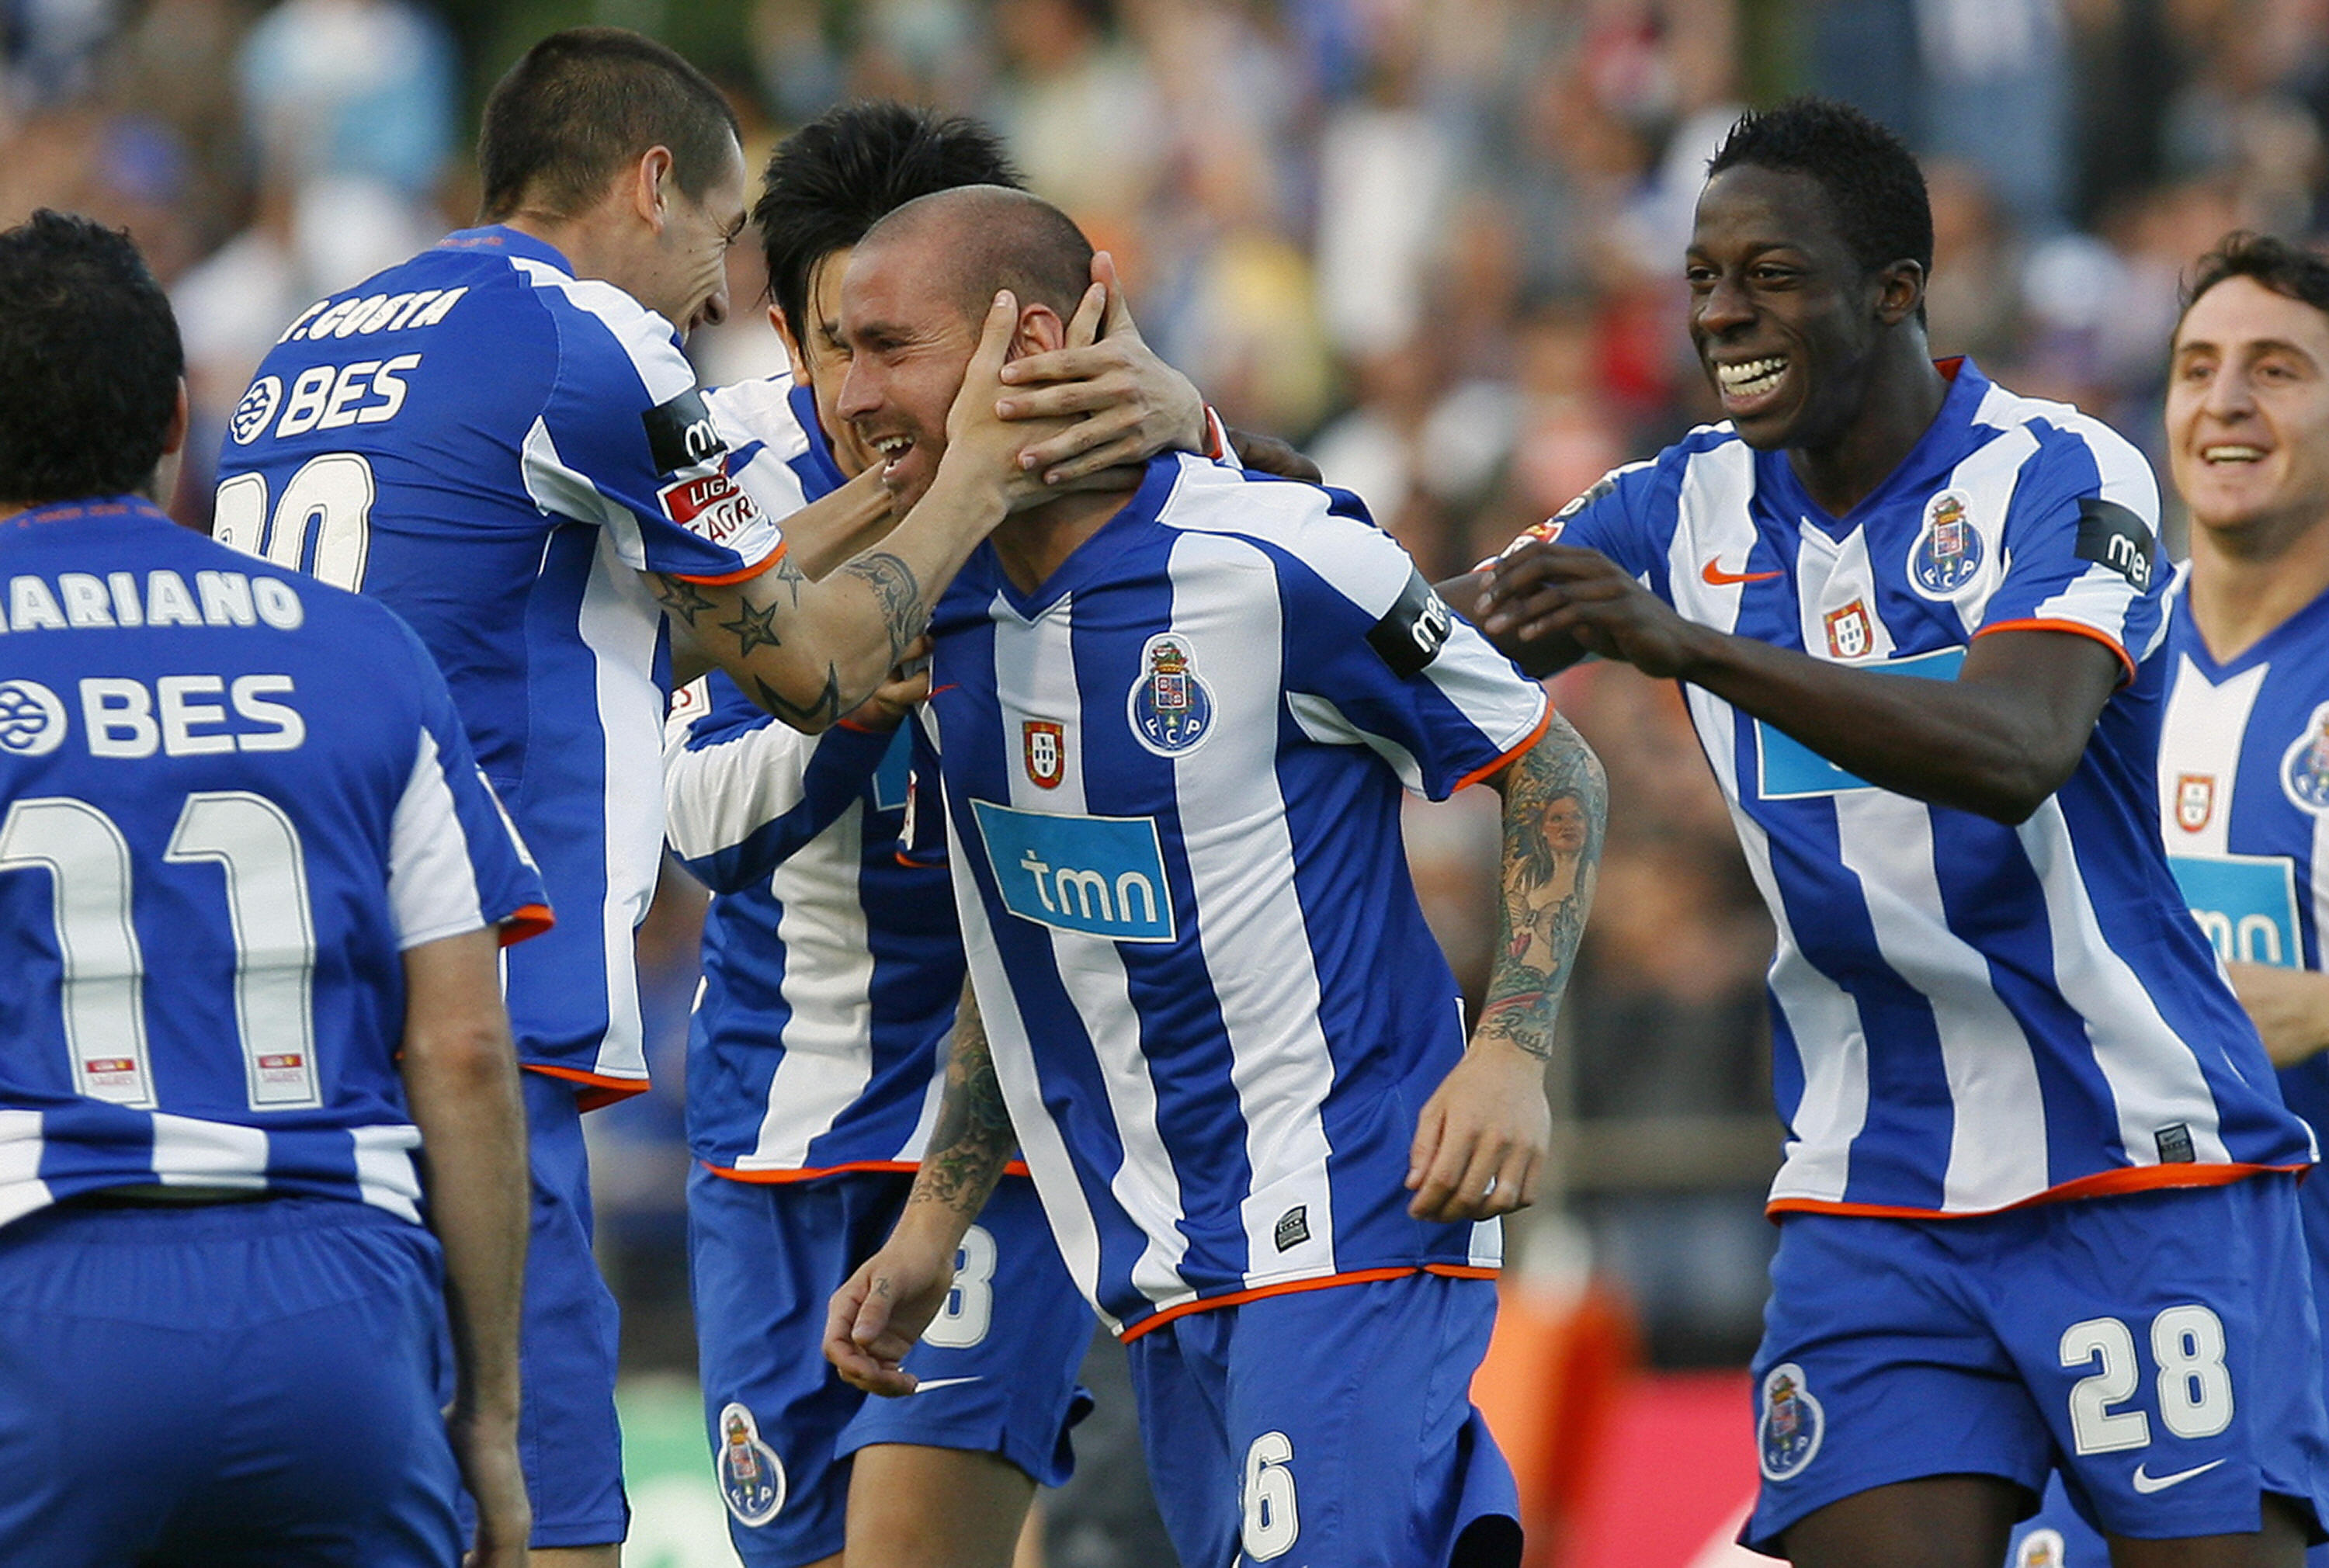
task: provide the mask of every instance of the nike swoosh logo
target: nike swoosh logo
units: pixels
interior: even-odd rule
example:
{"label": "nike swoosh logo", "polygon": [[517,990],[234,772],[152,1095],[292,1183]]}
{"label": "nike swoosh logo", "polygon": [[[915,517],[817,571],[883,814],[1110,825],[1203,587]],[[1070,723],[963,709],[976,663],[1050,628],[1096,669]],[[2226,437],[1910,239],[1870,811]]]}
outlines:
{"label": "nike swoosh logo", "polygon": [[913,1392],[920,1394],[942,1388],[978,1382],[983,1378],[977,1375],[921,1381]]}
{"label": "nike swoosh logo", "polygon": [[1710,559],[1704,565],[1702,574],[1702,580],[1710,586],[1723,587],[1776,579],[1785,575],[1782,571],[1746,572],[1730,573],[1719,568],[1719,557]]}
{"label": "nike swoosh logo", "polygon": [[2136,1493],[2146,1495],[2161,1491],[2213,1469],[2228,1461],[2223,1457],[2215,1460],[2169,1475],[2155,1478],[2148,1474],[2145,1466],[2139,1463],[2133,1474],[2132,1483]]}

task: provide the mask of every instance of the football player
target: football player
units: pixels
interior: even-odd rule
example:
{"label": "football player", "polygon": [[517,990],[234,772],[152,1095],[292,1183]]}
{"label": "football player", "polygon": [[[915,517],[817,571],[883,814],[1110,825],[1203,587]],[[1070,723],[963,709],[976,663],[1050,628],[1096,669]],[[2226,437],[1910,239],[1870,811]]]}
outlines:
{"label": "football player", "polygon": [[[450,1568],[461,1560],[460,1488],[475,1498],[478,1568],[523,1564],[530,1518],[519,1466],[517,1330],[527,1203],[518,1068],[500,998],[496,948],[548,925],[541,885],[480,775],[441,675],[412,634],[382,606],[184,531],[158,511],[187,428],[182,351],[166,298],[125,236],[45,211],[0,240],[0,578],[7,584],[6,676],[0,687],[0,1560],[24,1568],[111,1568],[118,1563],[339,1562]],[[457,1374],[439,1413],[445,1321]]]}
{"label": "football player", "polygon": [[[904,1397],[917,1385],[902,1361],[953,1289],[959,1243],[1018,1142],[1072,1277],[1129,1351],[1155,1497],[1183,1562],[1516,1563],[1513,1481],[1467,1395],[1494,1319],[1500,1216],[1532,1201],[1550,1126],[1542,1082],[1553,1018],[1589,902],[1604,808],[1598,765],[1544,697],[1435,598],[1406,555],[1346,496],[1166,454],[1114,489],[1061,497],[999,530],[948,592],[936,621],[927,728],[941,761],[953,878],[980,1015],[957,1037],[936,1127],[897,1230],[833,1301],[826,1351],[858,1386]],[[895,211],[858,244],[842,284],[838,339],[851,357],[837,408],[910,504],[957,458],[944,422],[997,286],[1017,354],[1042,355],[1064,342],[1093,254],[1071,221],[1034,197],[985,186],[924,198]],[[1398,827],[1401,787],[1437,798],[1484,779],[1505,793],[1504,934],[1485,1014],[1466,1048],[1460,998],[1409,885]],[[1575,856],[1530,853],[1551,801],[1566,795],[1584,809],[1588,841]]]}
{"label": "football player", "polygon": [[1768,1207],[1782,1225],[1757,1375],[1762,1489],[1744,1539],[1804,1565],[1918,1563],[1992,1568],[2054,1468],[2122,1565],[2295,1564],[2323,1519],[2324,1415],[2295,1186],[2314,1142],[2272,1087],[2258,1037],[2224,982],[2159,847],[2153,768],[2168,678],[2155,484],[2139,453],[2075,408],[2014,396],[1963,360],[1928,357],[1922,306],[1933,242],[1922,174],[1898,138],[1847,108],[1804,99],[1740,119],[1712,162],[1686,258],[1693,342],[1728,418],[1608,477],[1493,565],[1482,601],[1485,630],[1540,672],[1595,653],[1679,680],[1780,935],[1771,977],[1777,1094],[1789,1135]]}

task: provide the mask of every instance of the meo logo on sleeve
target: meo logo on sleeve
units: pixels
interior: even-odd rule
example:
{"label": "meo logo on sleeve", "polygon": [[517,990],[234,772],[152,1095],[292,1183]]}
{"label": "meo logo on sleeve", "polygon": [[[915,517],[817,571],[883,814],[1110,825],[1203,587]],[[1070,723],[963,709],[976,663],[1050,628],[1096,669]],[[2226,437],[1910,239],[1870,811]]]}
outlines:
{"label": "meo logo on sleeve", "polygon": [[973,808],[1003,901],[1011,914],[1052,929],[1119,941],[1167,944],[1176,941],[1175,918],[1154,819],[1050,814],[1021,811],[974,799]]}

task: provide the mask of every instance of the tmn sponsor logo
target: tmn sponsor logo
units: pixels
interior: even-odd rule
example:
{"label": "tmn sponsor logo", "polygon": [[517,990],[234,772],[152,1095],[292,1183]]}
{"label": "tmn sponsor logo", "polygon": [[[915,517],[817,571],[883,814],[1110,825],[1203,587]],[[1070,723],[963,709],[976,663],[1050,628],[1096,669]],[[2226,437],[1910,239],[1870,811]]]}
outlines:
{"label": "tmn sponsor logo", "polygon": [[1003,901],[1010,914],[1053,929],[1121,941],[1169,944],[1177,938],[1176,922],[1154,819],[1046,814],[975,801],[971,803]]}

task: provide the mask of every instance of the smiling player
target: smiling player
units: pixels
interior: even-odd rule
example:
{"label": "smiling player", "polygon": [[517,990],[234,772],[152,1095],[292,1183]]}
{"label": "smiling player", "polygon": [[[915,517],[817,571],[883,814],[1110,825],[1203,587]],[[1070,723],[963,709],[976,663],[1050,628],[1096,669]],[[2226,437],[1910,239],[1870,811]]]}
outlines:
{"label": "smiling player", "polygon": [[1484,625],[1530,668],[1548,671],[1592,652],[1684,681],[1692,715],[1780,935],[1771,975],[1776,1085],[1790,1138],[1769,1204],[1782,1228],[1758,1375],[1762,1490],[1745,1538],[1802,1564],[1992,1565],[2054,1467],[2126,1565],[2295,1564],[2323,1515],[2324,1416],[2292,1173],[2313,1160],[2311,1136],[2278,1103],[2257,1035],[2221,981],[2159,849],[2152,775],[2167,674],[2153,481],[2141,457],[2112,431],[2066,406],[2016,398],[1963,361],[1928,359],[1922,309],[1932,230],[1920,173],[1899,140],[1848,108],[1803,101],[1740,120],[1712,163],[1687,258],[1693,342],[1730,418],[1646,462],[1617,471],[1493,567]]}

